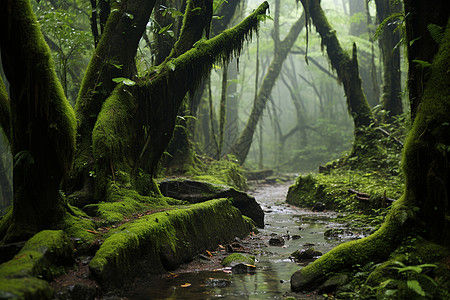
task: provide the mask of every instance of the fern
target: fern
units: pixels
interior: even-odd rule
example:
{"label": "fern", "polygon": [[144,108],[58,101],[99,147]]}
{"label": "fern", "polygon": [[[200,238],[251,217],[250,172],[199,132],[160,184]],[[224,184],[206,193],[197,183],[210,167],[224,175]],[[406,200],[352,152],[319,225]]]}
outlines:
{"label": "fern", "polygon": [[432,24],[432,23],[427,25],[427,28],[431,36],[435,42],[439,44],[441,41],[444,35],[444,28],[436,24]]}
{"label": "fern", "polygon": [[378,39],[379,35],[381,34],[384,29],[386,25],[390,25],[394,19],[398,19],[401,21],[400,24],[403,24],[403,21],[405,17],[403,13],[394,13],[390,15],[385,19],[381,22],[381,23],[377,28],[373,38],[374,40]]}

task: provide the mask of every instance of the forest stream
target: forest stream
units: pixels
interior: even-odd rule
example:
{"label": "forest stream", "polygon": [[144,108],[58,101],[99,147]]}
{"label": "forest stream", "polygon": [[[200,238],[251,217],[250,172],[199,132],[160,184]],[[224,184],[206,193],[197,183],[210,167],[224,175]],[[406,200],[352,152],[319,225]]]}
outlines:
{"label": "forest stream", "polygon": [[[282,299],[290,294],[290,277],[295,271],[311,262],[311,259],[295,262],[289,255],[296,250],[312,248],[323,253],[327,252],[337,245],[347,240],[362,237],[357,234],[345,235],[340,235],[333,238],[325,238],[323,233],[332,228],[339,228],[343,225],[332,221],[338,214],[330,211],[314,212],[308,209],[299,208],[285,204],[285,198],[290,183],[275,185],[254,185],[248,193],[254,196],[265,212],[265,228],[260,230],[259,234],[253,235],[241,240],[236,239],[235,243],[239,243],[242,252],[247,255],[254,255],[256,259],[254,272],[242,274],[233,274],[229,268],[224,268],[218,263],[227,253],[223,245],[216,251],[210,251],[211,258],[206,255],[200,255],[192,262],[182,266],[176,270],[150,282],[140,282],[134,289],[123,294],[126,299],[214,299],[218,298],[231,299]],[[275,237],[283,237],[285,244],[281,246],[270,245],[269,240]],[[305,294],[305,299],[320,299],[321,295]]]}

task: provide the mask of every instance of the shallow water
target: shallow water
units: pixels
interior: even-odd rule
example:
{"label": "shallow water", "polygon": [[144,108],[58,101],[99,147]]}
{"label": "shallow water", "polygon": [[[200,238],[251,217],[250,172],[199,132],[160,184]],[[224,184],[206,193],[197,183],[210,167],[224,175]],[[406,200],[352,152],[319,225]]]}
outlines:
{"label": "shallow water", "polygon": [[[129,299],[265,299],[283,299],[286,293],[290,292],[290,286],[289,279],[294,272],[311,261],[304,261],[298,264],[288,257],[293,251],[311,247],[324,253],[347,239],[325,239],[323,234],[327,229],[340,226],[332,221],[336,214],[332,212],[316,212],[287,205],[284,201],[289,185],[288,183],[283,185],[264,185],[255,187],[249,193],[254,196],[265,212],[265,228],[260,230],[260,234],[253,237],[253,253],[256,257],[256,272],[252,274],[233,274],[227,273],[222,270],[212,271],[203,271],[187,273],[177,273],[176,277],[163,278],[147,282],[126,293],[124,296]],[[223,279],[231,281],[230,285],[226,287],[216,287],[206,284],[208,278]],[[285,246],[270,246],[268,241],[275,234],[285,237]],[[295,239],[289,238],[299,234],[301,238]]]}

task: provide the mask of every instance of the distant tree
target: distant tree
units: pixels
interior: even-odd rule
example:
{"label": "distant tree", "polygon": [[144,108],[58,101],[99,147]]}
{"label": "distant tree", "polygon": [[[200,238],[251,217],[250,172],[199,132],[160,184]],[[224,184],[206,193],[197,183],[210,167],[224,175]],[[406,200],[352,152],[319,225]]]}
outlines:
{"label": "distant tree", "polygon": [[292,26],[285,38],[281,42],[279,39],[279,28],[277,24],[277,17],[275,17],[274,31],[273,35],[275,40],[274,47],[274,55],[267,72],[262,82],[254,101],[251,113],[244,129],[241,133],[239,137],[231,147],[229,153],[235,155],[239,162],[243,164],[249,152],[258,123],[260,120],[272,91],[272,89],[281,71],[283,63],[287,57],[305,24],[305,18],[303,14]]}

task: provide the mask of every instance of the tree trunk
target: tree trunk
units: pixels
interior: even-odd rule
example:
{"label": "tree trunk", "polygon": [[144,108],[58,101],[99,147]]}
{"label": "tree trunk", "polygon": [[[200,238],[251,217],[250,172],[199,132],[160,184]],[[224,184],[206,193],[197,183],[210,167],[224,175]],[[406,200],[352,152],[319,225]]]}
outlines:
{"label": "tree trunk", "polygon": [[283,41],[279,42],[278,51],[274,53],[274,57],[258,91],[258,93],[253,105],[251,113],[245,127],[235,144],[231,148],[230,153],[236,156],[236,157],[241,164],[244,163],[251,146],[256,127],[261,117],[271,93],[273,87],[280,73],[284,61],[289,53],[305,23],[305,18],[303,13],[302,16],[296,21]]}
{"label": "tree trunk", "polygon": [[99,113],[104,102],[110,95],[117,83],[112,80],[116,78],[124,78],[135,80],[136,68],[134,60],[138,44],[147,24],[156,0],[125,0],[118,2],[114,2],[106,27],[96,48],[85,74],[79,93],[75,108],[78,123],[77,132],[78,133],[76,159],[70,180],[65,185],[66,192],[70,193],[81,190],[83,194],[78,194],[79,198],[85,197],[92,198],[96,177],[90,176],[95,172],[92,151],[92,133]]}
{"label": "tree trunk", "polygon": [[[114,179],[116,173],[124,172],[130,174],[135,178],[137,171],[141,169],[153,178],[156,174],[156,167],[172,136],[179,107],[187,91],[193,89],[204,75],[209,72],[213,64],[219,60],[226,62],[233,53],[239,52],[246,38],[250,35],[251,31],[257,29],[259,22],[257,17],[264,14],[269,5],[265,2],[237,26],[209,40],[197,42],[195,47],[179,56],[170,57],[153,72],[149,74],[133,87],[120,84],[106,101],[101,111],[93,133],[93,150],[99,177],[104,178],[103,184],[98,186],[100,195],[105,193],[109,181]],[[154,189],[154,185],[149,192],[160,192]],[[183,30],[190,30],[185,25]],[[180,40],[184,37],[182,31]]]}
{"label": "tree trunk", "polygon": [[[310,265],[294,273],[291,279],[291,287],[293,291],[313,289],[326,279],[327,274],[345,269],[357,264],[364,265],[369,262],[378,262],[386,260],[407,236],[424,238],[426,248],[430,241],[449,247],[450,233],[448,188],[450,184],[450,164],[448,158],[448,151],[450,144],[450,84],[450,75],[448,71],[450,58],[450,24],[447,23],[445,32],[436,55],[428,73],[428,78],[427,82],[412,81],[426,87],[421,98],[421,102],[406,142],[402,164],[405,176],[406,183],[403,197],[395,203],[381,228],[369,237],[356,241],[348,242],[337,247]],[[421,21],[426,20],[435,13],[433,5],[421,9],[422,20],[406,19],[408,27],[411,32],[423,32],[422,26],[427,26]],[[408,16],[417,10],[419,4],[414,1],[405,1],[405,12]],[[438,49],[436,45],[425,45],[429,58],[433,57],[432,53]],[[423,248],[423,254],[434,258],[434,254]],[[407,48],[411,47],[411,35],[407,35]],[[412,106],[417,105],[416,101],[411,101]],[[414,51],[408,51],[408,55],[412,55]],[[416,247],[410,244],[405,247]],[[440,1],[441,5],[446,1]],[[416,97],[413,92],[411,96]],[[419,259],[423,263],[430,261],[423,261]]]}
{"label": "tree trunk", "polygon": [[13,211],[10,219],[4,219],[0,231],[0,236],[4,237],[3,242],[22,240],[43,229],[53,228],[60,222],[65,211],[59,190],[61,182],[70,170],[75,149],[75,116],[72,108],[66,98],[56,75],[48,46],[45,42],[28,0],[1,1],[0,10],[0,45],[4,71],[10,85],[11,137],[12,154],[14,158],[13,181],[14,190]]}
{"label": "tree trunk", "polygon": [[361,147],[372,140],[371,134],[366,129],[374,120],[370,106],[368,104],[361,86],[361,80],[359,76],[356,44],[353,44],[352,58],[342,49],[337,38],[336,33],[329,24],[326,18],[318,0],[302,0],[303,5],[308,9],[309,15],[322,39],[322,43],[326,46],[327,53],[333,67],[337,72],[339,80],[343,84],[345,93],[347,100],[347,108],[354,121],[354,140],[352,152],[349,157],[360,156],[364,156],[365,150]]}
{"label": "tree trunk", "polygon": [[[387,117],[386,122],[391,122],[393,117],[400,115],[402,112],[401,85],[400,58],[400,51],[399,47],[396,47],[400,41],[400,34],[398,30],[396,31],[395,25],[386,25],[381,34],[379,41],[383,59],[383,93],[381,99],[382,106],[387,112]],[[394,4],[389,0],[376,0],[377,15],[378,21],[381,25],[381,22],[392,14],[401,11],[400,4]]]}

